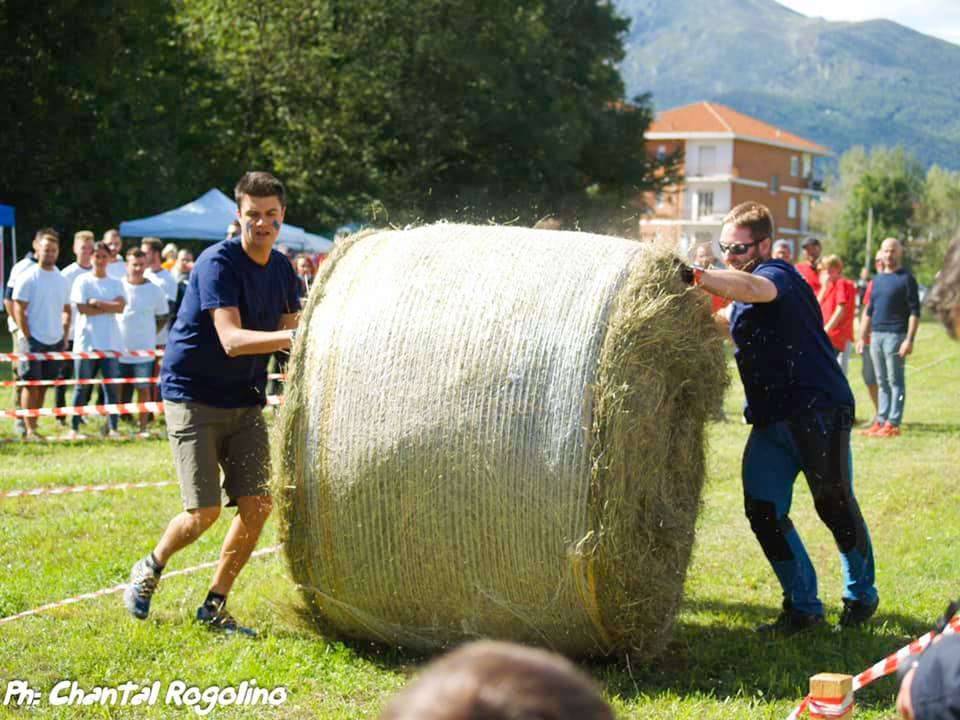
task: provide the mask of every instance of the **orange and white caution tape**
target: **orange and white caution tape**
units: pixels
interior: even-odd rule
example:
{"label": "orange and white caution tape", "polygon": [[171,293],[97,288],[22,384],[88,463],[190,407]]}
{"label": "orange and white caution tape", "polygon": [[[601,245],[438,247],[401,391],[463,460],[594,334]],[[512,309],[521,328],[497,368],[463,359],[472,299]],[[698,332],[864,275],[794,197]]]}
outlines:
{"label": "orange and white caution tape", "polygon": [[114,490],[121,490],[165,487],[178,484],[172,481],[156,482],[122,483],[52,487],[42,487],[30,489],[21,489],[6,491],[0,491],[0,500],[11,498],[25,497],[52,496],[85,493],[93,493]]}
{"label": "orange and white caution tape", "polygon": [[[853,693],[879,679],[894,673],[903,665],[922,652],[931,644],[938,634],[934,629],[903,647],[853,678],[852,685]],[[842,716],[854,701],[852,693],[846,698],[815,698],[808,695],[794,711],[788,716],[787,720],[797,720],[805,710],[809,710],[811,718],[825,718]],[[950,635],[960,632],[960,613],[953,616],[941,634]]]}
{"label": "orange and white caution tape", "polygon": [[159,383],[160,377],[131,378],[95,378],[73,379],[33,380],[13,380],[0,382],[0,387],[24,387],[90,385],[108,384]]}
{"label": "orange and white caution tape", "polygon": [[[121,584],[112,587],[104,588],[99,590],[43,605],[36,608],[9,616],[0,618],[0,625],[8,623],[24,618],[36,615],[83,601],[94,599],[108,595],[123,592],[128,584]],[[164,573],[162,578],[167,579],[172,577],[192,574],[205,569],[216,567],[220,560],[203,563],[190,568]],[[256,551],[251,554],[251,559],[274,553],[279,549],[279,545]]]}
{"label": "orange and white caution tape", "polygon": [[59,351],[36,353],[0,353],[0,361],[14,362],[28,360],[81,360],[130,357],[141,358],[163,357],[163,350],[157,350],[96,351],[78,352]]}
{"label": "orange and white caution tape", "polygon": [[[123,403],[83,406],[10,410],[0,411],[0,416],[17,418],[32,417],[98,416],[115,415],[124,415],[140,413],[164,414],[164,406],[162,402]],[[281,405],[283,401],[283,396],[267,396],[265,405],[272,406]]]}

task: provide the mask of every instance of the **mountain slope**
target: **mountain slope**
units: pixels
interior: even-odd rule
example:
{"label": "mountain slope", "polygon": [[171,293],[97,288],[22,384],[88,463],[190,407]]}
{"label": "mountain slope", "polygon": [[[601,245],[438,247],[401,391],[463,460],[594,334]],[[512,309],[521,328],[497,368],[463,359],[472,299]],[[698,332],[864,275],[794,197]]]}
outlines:
{"label": "mountain slope", "polygon": [[925,162],[960,169],[960,46],[924,35],[890,21],[832,22],[803,16],[770,0],[615,0],[620,14],[633,20],[626,44],[627,55],[621,66],[628,97],[650,91],[659,110],[700,100],[717,101],[826,145],[839,153],[854,145],[903,144]]}

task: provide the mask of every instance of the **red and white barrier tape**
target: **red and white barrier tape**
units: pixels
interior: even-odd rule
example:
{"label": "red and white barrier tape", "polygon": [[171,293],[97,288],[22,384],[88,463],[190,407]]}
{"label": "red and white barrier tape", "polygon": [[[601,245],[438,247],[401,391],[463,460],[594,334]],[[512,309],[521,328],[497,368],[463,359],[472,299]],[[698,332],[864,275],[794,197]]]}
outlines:
{"label": "red and white barrier tape", "polygon": [[73,379],[35,380],[13,380],[0,382],[0,387],[19,387],[60,386],[114,384],[151,383],[155,384],[159,382],[159,377],[148,377],[144,378],[95,378]]}
{"label": "red and white barrier tape", "polygon": [[[931,631],[895,652],[853,678],[852,686],[853,693],[879,679],[894,673],[912,657],[921,654],[933,641],[937,635],[936,631]],[[796,709],[788,716],[786,720],[797,720],[805,710],[809,710],[811,718],[825,718],[842,716],[853,702],[853,694],[846,698],[840,699],[806,697]],[[942,634],[951,635],[960,632],[960,612],[949,621]]]}
{"label": "red and white barrier tape", "polygon": [[[159,383],[160,379],[157,375],[153,377],[139,378],[130,377],[122,378],[96,378],[74,379],[34,380],[12,380],[0,382],[0,387],[17,387],[60,386],[89,385],[110,384]],[[267,380],[286,380],[285,374],[279,373],[268,373]]]}
{"label": "red and white barrier tape", "polygon": [[37,353],[0,353],[0,361],[14,362],[26,360],[79,360],[129,357],[146,358],[163,357],[163,350],[129,350],[125,351],[100,351],[72,352],[60,351]]}
{"label": "red and white barrier tape", "polygon": [[119,483],[111,484],[85,485],[56,487],[42,487],[26,490],[14,490],[0,492],[0,500],[11,498],[24,497],[50,496],[118,490],[153,488],[165,487],[178,484],[173,481],[164,481],[160,482]]}
{"label": "red and white barrier tape", "polygon": [[[83,601],[121,592],[126,589],[127,584],[122,584],[80,595],[40,606],[36,608],[9,616],[0,618],[0,625],[4,624]],[[167,579],[172,577],[186,575],[218,566],[219,560],[204,563],[190,568],[164,573],[163,578]],[[281,546],[277,545],[272,547],[256,551],[251,554],[250,559],[262,556],[276,552]]]}
{"label": "red and white barrier tape", "polygon": [[[0,411],[0,416],[17,418],[30,417],[43,417],[88,416],[123,415],[141,413],[164,414],[164,402],[160,402],[130,403],[119,403],[100,405],[28,409]],[[266,405],[271,406],[282,405],[283,396],[267,396]]]}

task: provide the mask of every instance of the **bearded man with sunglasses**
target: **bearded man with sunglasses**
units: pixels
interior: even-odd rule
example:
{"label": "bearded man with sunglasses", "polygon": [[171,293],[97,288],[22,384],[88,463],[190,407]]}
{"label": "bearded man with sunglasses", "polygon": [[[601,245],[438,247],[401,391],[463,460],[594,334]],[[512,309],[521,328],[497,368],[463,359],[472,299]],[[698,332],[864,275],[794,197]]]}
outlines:
{"label": "bearded man with sunglasses", "polygon": [[728,270],[683,266],[680,273],[686,281],[734,302],[714,315],[730,334],[746,398],[745,419],[753,426],[743,456],[742,475],[746,516],[783,589],[783,610],[774,622],[757,627],[758,632],[789,635],[824,624],[824,608],[818,596],[816,573],[798,533],[789,518],[794,480],[801,470],[811,490],[818,515],[832,533],[840,553],[844,584],[840,628],[861,625],[875,613],[878,605],[873,554],[868,530],[853,492],[850,435],[854,413],[854,398],[825,331],[820,305],[810,286],[789,263],[770,257],[774,225],[770,211],[760,203],[750,202],[736,206],[725,218],[719,242]]}

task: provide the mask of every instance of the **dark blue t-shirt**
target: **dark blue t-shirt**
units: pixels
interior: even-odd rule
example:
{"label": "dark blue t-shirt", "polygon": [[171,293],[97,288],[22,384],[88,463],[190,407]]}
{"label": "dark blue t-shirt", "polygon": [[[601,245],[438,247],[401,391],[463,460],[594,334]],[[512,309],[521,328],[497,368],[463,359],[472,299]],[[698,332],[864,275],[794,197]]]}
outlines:
{"label": "dark blue t-shirt", "polygon": [[837,353],[823,329],[823,319],[819,304],[810,286],[792,266],[782,260],[769,260],[759,265],[752,273],[772,281],[777,289],[777,299],[768,303],[733,303],[730,318],[730,330],[735,346],[735,355],[746,396],[745,416],[748,422],[763,426],[815,409],[826,409],[854,405],[853,394],[836,358]]}
{"label": "dark blue t-shirt", "polygon": [[877,274],[874,278],[870,302],[867,312],[871,319],[871,330],[879,332],[907,333],[908,329],[908,320],[911,315],[920,316],[920,305],[917,281],[909,272],[902,268],[894,272]]}
{"label": "dark blue t-shirt", "polygon": [[257,265],[244,251],[240,239],[220,241],[201,253],[190,276],[184,296],[168,338],[161,373],[161,386],[163,399],[179,402],[193,401],[224,408],[246,407],[264,404],[268,354],[228,357],[221,344],[214,325],[211,310],[226,307],[238,307],[243,329],[262,331],[277,331],[282,315],[298,312],[300,307],[295,273],[289,260],[274,249],[266,266]]}

